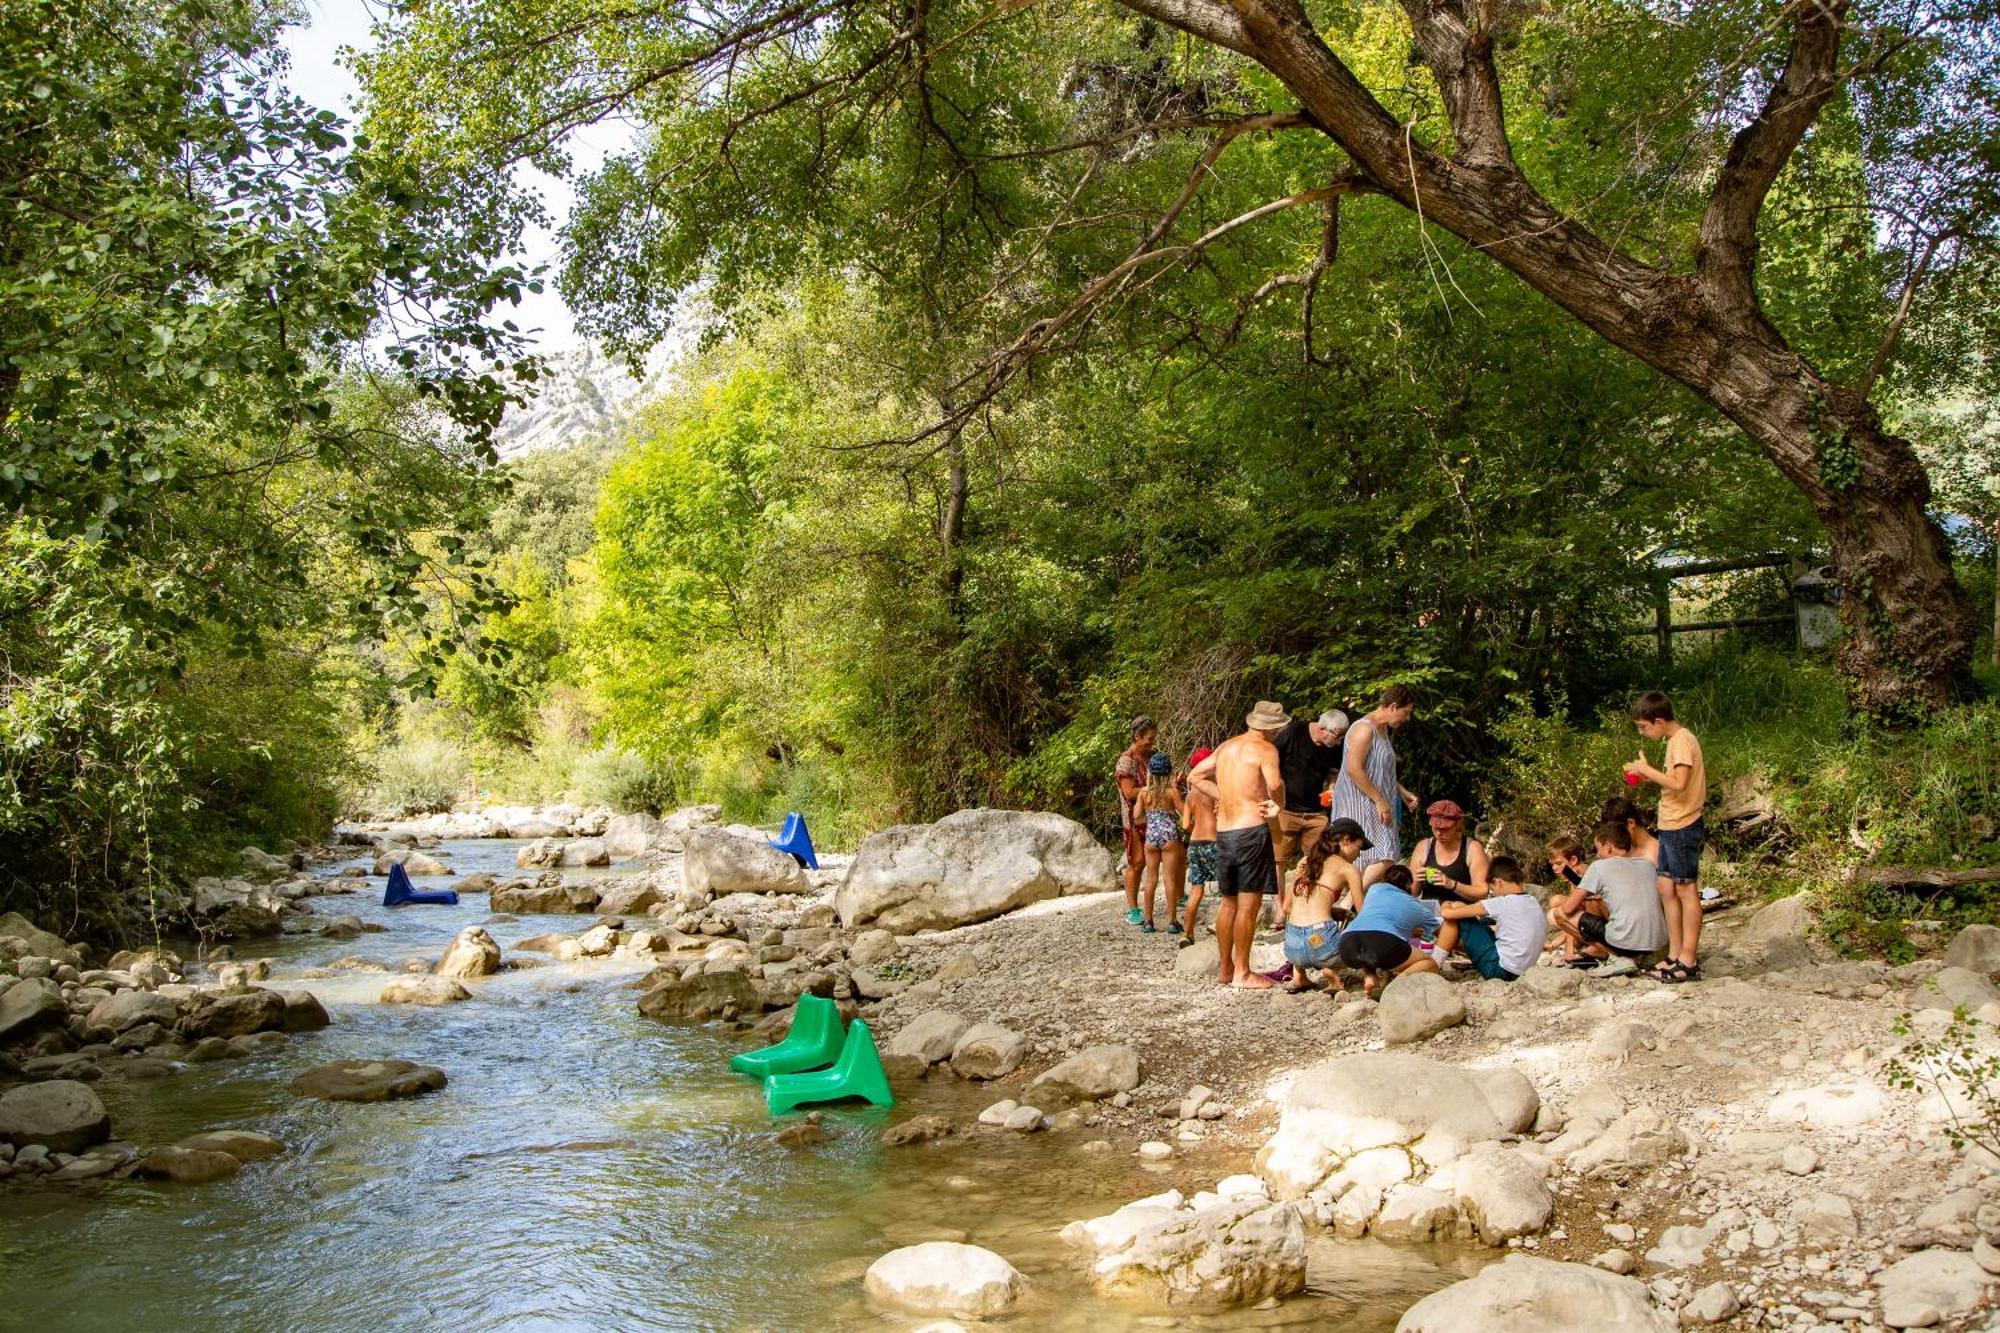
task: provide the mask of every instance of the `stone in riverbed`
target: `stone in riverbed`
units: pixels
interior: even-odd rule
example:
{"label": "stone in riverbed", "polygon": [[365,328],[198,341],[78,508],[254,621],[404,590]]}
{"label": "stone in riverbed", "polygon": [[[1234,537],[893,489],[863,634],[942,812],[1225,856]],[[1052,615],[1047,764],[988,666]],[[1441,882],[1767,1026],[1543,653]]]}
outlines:
{"label": "stone in riverbed", "polygon": [[1670,1333],[1678,1327],[1674,1315],[1656,1306],[1646,1288],[1638,1281],[1585,1265],[1512,1254],[1470,1278],[1428,1295],[1406,1310],[1396,1326],[1396,1333],[1602,1333]]}
{"label": "stone in riverbed", "polygon": [[177,1147],[196,1151],[225,1153],[243,1163],[253,1162],[281,1154],[285,1150],[283,1142],[269,1136],[249,1131],[235,1130],[216,1130],[193,1135],[178,1142]]}
{"label": "stone in riverbed", "polygon": [[958,1013],[942,1010],[934,1010],[920,1014],[891,1036],[883,1048],[884,1055],[913,1058],[928,1066],[949,1060],[958,1041],[971,1026],[970,1020]]}
{"label": "stone in riverbed", "polygon": [[979,922],[1043,899],[1115,887],[1114,861],[1085,827],[1053,813],[976,809],[960,811],[930,825],[897,826],[872,834],[860,848],[835,898],[841,923],[850,928],[871,924],[902,933]]}
{"label": "stone in riverbed", "polygon": [[147,1022],[171,1026],[179,1018],[179,1008],[173,1000],[157,993],[133,990],[118,993],[99,1002],[89,1011],[87,1022],[92,1028],[106,1028],[114,1032],[121,1032]]}
{"label": "stone in riverbed", "polygon": [[1028,1084],[1028,1093],[1034,1094],[1046,1104],[1063,1104],[1086,1100],[1102,1100],[1138,1087],[1142,1079],[1141,1061],[1136,1051],[1125,1045],[1099,1045],[1086,1048],[1042,1073]]}
{"label": "stone in riverbed", "polygon": [[596,910],[606,915],[643,915],[652,907],[663,901],[655,885],[647,878],[635,877],[607,885],[603,888]]}
{"label": "stone in riverbed", "polygon": [[43,1029],[67,1021],[68,1008],[59,986],[48,979],[19,980],[0,995],[0,1043],[20,1041]]}
{"label": "stone in riverbed", "polygon": [[848,943],[848,958],[855,967],[869,967],[892,959],[899,949],[894,933],[880,928],[861,931]]}
{"label": "stone in riverbed", "polygon": [[641,1014],[662,1021],[689,1020],[700,1021],[733,1013],[755,1015],[763,1010],[763,996],[752,979],[740,970],[677,977],[667,973],[645,991],[637,1002]]}
{"label": "stone in riverbed", "polygon": [[208,1036],[230,1037],[271,1030],[281,1030],[286,1026],[286,998],[274,991],[257,987],[229,993],[198,992],[190,999],[188,1012],[179,1021],[179,1032],[184,1040],[195,1041]]}
{"label": "stone in riverbed", "polygon": [[985,1022],[972,1025],[954,1045],[951,1062],[954,1072],[968,1079],[990,1080],[1003,1077],[1021,1065],[1027,1051],[1027,1041],[1022,1035],[996,1023]]}
{"label": "stone in riverbed", "polygon": [[226,1152],[172,1146],[154,1148],[140,1159],[132,1174],[146,1178],[165,1179],[184,1184],[201,1184],[234,1175],[241,1169],[242,1161]]}
{"label": "stone in riverbed", "polygon": [[1382,991],[1377,1009],[1383,1040],[1388,1045],[1406,1044],[1422,1040],[1464,1022],[1466,1014],[1464,1002],[1456,987],[1436,973],[1415,973],[1394,977]]}
{"label": "stone in riverbed", "polygon": [[448,1081],[442,1070],[402,1060],[345,1059],[327,1062],[307,1069],[293,1079],[290,1086],[297,1093],[331,1101],[374,1102],[413,1096],[444,1088]]}
{"label": "stone in riverbed", "polygon": [[1296,1205],[1251,1196],[1217,1201],[1202,1209],[1175,1208],[1137,1228],[1107,1227],[1090,1234],[1099,1255],[1091,1271],[1098,1286],[1110,1293],[1164,1299],[1174,1305],[1210,1309],[1251,1303],[1295,1293],[1305,1287],[1306,1251],[1303,1221]]}
{"label": "stone in riverbed", "polygon": [[882,1144],[889,1147],[913,1144],[948,1137],[954,1132],[952,1122],[942,1115],[920,1115],[884,1130],[881,1139]]}
{"label": "stone in riverbed", "polygon": [[698,829],[687,834],[683,876],[686,887],[697,893],[705,892],[718,897],[737,892],[797,894],[807,892],[810,887],[798,862],[788,854],[777,850],[767,843],[714,829]]}
{"label": "stone in riverbed", "polygon": [[460,983],[450,978],[435,976],[400,977],[387,983],[380,993],[379,1002],[385,1004],[411,1004],[427,1006],[439,1006],[470,999],[472,994]]}
{"label": "stone in riverbed", "polygon": [[81,961],[78,952],[58,935],[42,929],[18,913],[10,911],[0,915],[0,938],[11,937],[23,941],[27,948],[27,954],[78,965]]}
{"label": "stone in riverbed", "polygon": [[320,1030],[330,1025],[330,1016],[324,1006],[312,992],[301,989],[290,989],[278,992],[285,1001],[285,1022],[282,1030],[291,1033]]}
{"label": "stone in riverbed", "polygon": [[1014,1304],[1022,1288],[1021,1276],[1003,1257],[976,1246],[936,1241],[896,1249],[873,1262],[864,1278],[865,1291],[872,1299],[886,1306],[917,1312],[982,1317],[1000,1314]]}
{"label": "stone in riverbed", "polygon": [[446,950],[435,969],[435,974],[440,977],[458,979],[490,976],[500,971],[501,949],[488,932],[478,926],[469,926],[460,931]]}
{"label": "stone in riverbed", "polygon": [[392,865],[400,864],[411,876],[439,876],[452,874],[450,868],[435,857],[412,849],[395,849],[380,853],[375,859],[373,869],[375,875],[386,875]]}
{"label": "stone in riverbed", "polygon": [[1920,983],[1913,989],[1911,1003],[1915,1008],[1949,1010],[1962,1007],[1969,1012],[1977,1010],[1986,1004],[2000,1001],[2000,989],[1985,974],[1962,967],[1952,966],[1942,969],[1928,980]]}
{"label": "stone in riverbed", "polygon": [[39,1144],[50,1152],[77,1153],[110,1137],[110,1119],[99,1097],[85,1084],[71,1080],[52,1080],[13,1088],[0,1098],[0,1141],[18,1148]]}

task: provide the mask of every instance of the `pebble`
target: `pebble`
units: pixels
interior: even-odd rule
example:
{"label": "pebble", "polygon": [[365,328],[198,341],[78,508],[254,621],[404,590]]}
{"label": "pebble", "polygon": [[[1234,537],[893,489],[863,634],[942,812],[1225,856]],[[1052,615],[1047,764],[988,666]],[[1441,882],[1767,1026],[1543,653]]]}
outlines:
{"label": "pebble", "polygon": [[1796,1144],[1786,1149],[1781,1158],[1782,1169],[1791,1175],[1803,1176],[1811,1174],[1818,1168],[1819,1160],[1817,1152],[1808,1145]]}
{"label": "pebble", "polygon": [[1613,1248],[1598,1255],[1591,1261],[1595,1266],[1615,1274],[1628,1275],[1634,1272],[1637,1266],[1637,1260],[1631,1252],[1622,1248]]}
{"label": "pebble", "polygon": [[1146,1161],[1164,1161],[1174,1156],[1174,1149],[1167,1143],[1155,1140],[1141,1143],[1137,1151],[1140,1158]]}
{"label": "pebble", "polygon": [[1010,1098],[995,1103],[984,1109],[977,1118],[980,1124],[999,1127],[1006,1127],[1010,1118],[1020,1105]]}

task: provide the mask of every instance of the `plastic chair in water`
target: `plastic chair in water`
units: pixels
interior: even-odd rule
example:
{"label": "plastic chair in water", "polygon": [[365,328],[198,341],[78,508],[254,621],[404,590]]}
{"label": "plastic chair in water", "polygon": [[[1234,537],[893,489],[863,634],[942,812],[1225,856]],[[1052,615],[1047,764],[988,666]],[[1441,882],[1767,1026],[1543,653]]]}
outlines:
{"label": "plastic chair in water", "polygon": [[894,1106],[894,1099],[873,1038],[866,1022],[858,1019],[849,1025],[839,1060],[830,1070],[769,1075],[764,1083],[767,1106],[771,1114],[780,1114],[801,1105],[859,1096],[880,1107]]}
{"label": "plastic chair in water", "polygon": [[828,998],[808,993],[800,996],[789,1031],[783,1040],[766,1048],[739,1053],[730,1060],[732,1070],[760,1077],[822,1069],[835,1063],[843,1049],[843,1028],[836,1002]]}
{"label": "plastic chair in water", "polygon": [[455,905],[460,901],[457,892],[449,889],[415,890],[404,866],[399,863],[390,866],[383,902],[384,907],[397,907],[405,905]]}
{"label": "plastic chair in water", "polygon": [[816,870],[820,868],[803,816],[797,812],[789,812],[778,837],[770,841],[770,846],[793,856],[806,869]]}

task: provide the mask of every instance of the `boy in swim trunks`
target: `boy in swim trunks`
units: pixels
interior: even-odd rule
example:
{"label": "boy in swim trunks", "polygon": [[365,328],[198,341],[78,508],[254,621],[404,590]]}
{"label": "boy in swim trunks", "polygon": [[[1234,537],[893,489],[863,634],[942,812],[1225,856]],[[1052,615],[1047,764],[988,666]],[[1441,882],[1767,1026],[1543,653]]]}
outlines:
{"label": "boy in swim trunks", "polygon": [[1308,969],[1321,969],[1333,989],[1338,989],[1339,942],[1341,925],[1352,917],[1352,902],[1361,896],[1361,877],[1352,862],[1369,844],[1357,822],[1342,817],[1320,830],[1306,850],[1304,861],[1286,896],[1285,953],[1294,970],[1290,988],[1295,994],[1308,988]]}
{"label": "boy in swim trunks", "polygon": [[1269,989],[1276,983],[1250,969],[1249,956],[1263,895],[1277,889],[1275,854],[1268,823],[1282,807],[1283,783],[1273,737],[1290,719],[1277,702],[1260,701],[1246,718],[1246,731],[1228,740],[1192,771],[1193,780],[1213,780],[1218,790],[1218,811],[1216,887],[1220,902],[1216,920],[1219,959],[1218,984],[1244,989]]}
{"label": "boy in swim trunks", "polygon": [[[1194,942],[1201,900],[1208,885],[1215,881],[1217,860],[1216,849],[1217,789],[1212,781],[1195,779],[1190,776],[1183,820],[1187,831],[1187,904],[1181,926],[1180,947],[1187,947]],[[1214,751],[1203,746],[1189,756],[1190,769],[1197,767]]]}

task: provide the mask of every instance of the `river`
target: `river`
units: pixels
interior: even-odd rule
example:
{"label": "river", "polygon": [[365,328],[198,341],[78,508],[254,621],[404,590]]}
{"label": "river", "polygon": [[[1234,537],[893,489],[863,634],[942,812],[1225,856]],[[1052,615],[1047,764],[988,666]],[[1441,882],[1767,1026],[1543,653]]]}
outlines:
{"label": "river", "polygon": [[[1213,1155],[1146,1167],[1127,1154],[1077,1152],[1087,1134],[974,1133],[939,1144],[883,1150],[876,1139],[891,1112],[834,1107],[825,1116],[834,1141],[798,1151],[777,1145],[756,1084],[726,1069],[740,1040],[706,1028],[668,1026],[640,1017],[631,985],[641,968],[620,962],[551,963],[470,984],[477,998],[439,1009],[373,1003],[385,976],[366,972],[298,982],[299,972],[352,954],[394,965],[409,955],[437,956],[457,929],[489,919],[485,894],[468,894],[458,907],[381,908],[379,878],[358,896],[315,900],[320,912],[350,911],[388,929],[342,942],[300,935],[237,951],[273,960],[272,986],[306,985],[328,1005],[334,1025],[258,1057],[197,1065],[167,1080],[97,1082],[119,1138],[148,1147],[211,1128],[246,1128],[281,1138],[289,1151],[223,1182],[190,1187],[132,1181],[0,1189],[0,1327],[128,1333],[142,1327],[278,1331],[913,1328],[927,1320],[871,1313],[860,1294],[865,1267],[887,1249],[924,1239],[962,1239],[1004,1254],[1030,1281],[1030,1297],[995,1326],[1034,1329],[1329,1327],[1379,1333],[1415,1298],[1469,1272],[1475,1260],[1452,1249],[1314,1239],[1308,1293],[1273,1309],[1191,1317],[1107,1303],[1090,1292],[1079,1256],[1055,1237],[1062,1224],[1176,1185],[1191,1194],[1248,1162]],[[312,1064],[348,1056],[409,1058],[445,1069],[450,1087],[421,1099],[372,1105],[323,1103],[291,1093],[288,1079]],[[968,1119],[994,1095],[952,1079],[928,1079],[900,1107]],[[516,842],[448,842],[441,852],[458,871],[512,872]],[[582,929],[589,917],[526,917],[487,926],[506,950],[530,935]]]}

